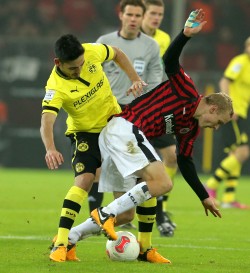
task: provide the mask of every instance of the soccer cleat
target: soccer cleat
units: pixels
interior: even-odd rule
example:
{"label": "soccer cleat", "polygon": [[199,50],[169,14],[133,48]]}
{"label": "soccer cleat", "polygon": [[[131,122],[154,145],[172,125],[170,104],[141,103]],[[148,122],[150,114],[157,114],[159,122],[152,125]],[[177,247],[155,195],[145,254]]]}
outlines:
{"label": "soccer cleat", "polygon": [[145,252],[140,252],[138,258],[139,261],[144,261],[154,263],[166,263],[171,264],[171,261],[165,258],[156,251],[158,249],[154,248],[150,248]]}
{"label": "soccer cleat", "polygon": [[167,212],[163,212],[164,222],[169,223],[172,227],[174,229],[178,228],[177,227],[176,223],[172,222],[171,217],[170,218],[171,213]]}
{"label": "soccer cleat", "polygon": [[133,229],[137,230],[135,229],[137,229],[135,225],[134,225],[130,222],[127,223],[119,226],[119,228],[130,230]]}
{"label": "soccer cleat", "polygon": [[235,208],[245,210],[250,209],[250,206],[245,204],[240,203],[240,202],[235,201],[233,202],[225,203],[227,202],[221,203],[221,207],[227,209],[231,208]]}
{"label": "soccer cleat", "polygon": [[67,247],[67,251],[66,258],[67,261],[80,261],[80,260],[76,255],[76,245],[71,244],[69,243]]}
{"label": "soccer cleat", "polygon": [[49,257],[50,259],[51,260],[57,262],[65,262],[66,260],[67,248],[65,246],[61,245],[60,246],[54,247],[52,249]]}
{"label": "soccer cleat", "polygon": [[98,208],[97,208],[91,212],[91,216],[95,223],[100,226],[102,230],[106,237],[110,240],[117,240],[118,238],[118,237],[114,229],[115,217],[113,214],[108,214],[102,211],[102,207]]}
{"label": "soccer cleat", "polygon": [[158,229],[160,233],[160,236],[165,237],[173,237],[174,235],[174,229],[170,224],[166,222],[167,223],[163,223],[157,226]]}
{"label": "soccer cleat", "polygon": [[[75,244],[71,244],[69,241],[67,247],[66,252],[67,250],[66,255],[66,260],[69,261],[80,261],[80,260],[76,255],[76,246]],[[51,253],[55,247],[56,248],[55,246],[54,248],[54,243],[55,243],[57,239],[57,235],[53,238],[52,243],[52,244],[50,248],[52,250]]]}

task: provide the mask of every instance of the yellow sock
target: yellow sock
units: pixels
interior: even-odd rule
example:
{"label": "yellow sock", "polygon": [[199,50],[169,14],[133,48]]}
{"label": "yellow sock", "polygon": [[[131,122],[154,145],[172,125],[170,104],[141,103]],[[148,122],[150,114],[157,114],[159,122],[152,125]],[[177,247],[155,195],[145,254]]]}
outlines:
{"label": "yellow sock", "polygon": [[155,197],[148,200],[136,208],[137,215],[138,221],[138,240],[140,243],[141,252],[145,252],[147,249],[151,248],[152,244],[151,239],[152,235],[153,225],[155,221],[156,213],[156,205],[157,201]]}
{"label": "yellow sock", "polygon": [[235,156],[233,155],[229,155],[223,160],[222,161],[219,168],[217,168],[215,172],[213,177],[209,178],[206,184],[207,187],[214,190],[217,190],[222,181],[227,179],[230,177],[233,170],[238,164],[239,163]]}
{"label": "yellow sock", "polygon": [[167,173],[173,182],[174,179],[174,175],[175,176],[177,171],[177,167],[171,167],[165,166],[165,169]]}
{"label": "yellow sock", "polygon": [[236,197],[236,189],[238,185],[238,180],[241,174],[242,165],[234,156],[234,165],[231,170],[230,175],[228,178],[228,179],[225,184],[225,190],[223,194],[222,201],[222,202],[226,203],[230,203],[235,201]]}
{"label": "yellow sock", "polygon": [[88,194],[87,192],[80,188],[76,186],[72,186],[68,192],[65,198],[63,203],[63,207],[61,211],[61,215],[60,220],[58,231],[58,235],[57,239],[55,243],[55,247],[62,244],[66,246],[68,245],[68,235],[71,228],[74,222],[76,217],[80,211],[83,200],[87,198]]}
{"label": "yellow sock", "polygon": [[233,179],[231,180],[231,179],[226,181],[226,189],[224,193],[223,192],[222,201],[224,203],[230,203],[235,201],[236,197],[236,188],[238,184],[238,180]]}

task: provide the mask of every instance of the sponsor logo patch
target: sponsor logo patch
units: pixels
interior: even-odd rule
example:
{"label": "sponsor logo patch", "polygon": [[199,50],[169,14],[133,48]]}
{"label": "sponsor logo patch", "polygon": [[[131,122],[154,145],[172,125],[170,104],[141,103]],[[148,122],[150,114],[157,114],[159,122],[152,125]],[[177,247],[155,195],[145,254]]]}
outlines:
{"label": "sponsor logo patch", "polygon": [[190,130],[190,128],[183,128],[179,131],[181,135],[182,134],[185,134],[189,132]]}
{"label": "sponsor logo patch", "polygon": [[51,101],[53,98],[56,92],[55,90],[47,90],[45,95],[44,100],[49,101]]}

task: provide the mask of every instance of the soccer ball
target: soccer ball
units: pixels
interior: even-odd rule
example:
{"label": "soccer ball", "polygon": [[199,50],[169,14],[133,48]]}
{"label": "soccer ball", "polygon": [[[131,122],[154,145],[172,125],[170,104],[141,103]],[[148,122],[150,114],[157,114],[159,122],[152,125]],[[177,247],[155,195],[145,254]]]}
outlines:
{"label": "soccer ball", "polygon": [[106,252],[109,258],[114,261],[131,261],[136,260],[138,256],[140,251],[140,247],[138,242],[136,238],[131,232],[123,231],[118,231],[117,233],[118,237],[117,241],[107,240],[106,247]]}

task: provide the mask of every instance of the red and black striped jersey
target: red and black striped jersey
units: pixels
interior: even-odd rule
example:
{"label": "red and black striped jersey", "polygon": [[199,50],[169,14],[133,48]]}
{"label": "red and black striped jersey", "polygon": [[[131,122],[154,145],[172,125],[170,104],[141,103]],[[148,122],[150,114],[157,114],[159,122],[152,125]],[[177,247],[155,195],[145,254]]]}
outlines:
{"label": "red and black striped jersey", "polygon": [[193,144],[199,132],[198,120],[193,117],[201,98],[197,91],[191,78],[184,72],[183,68],[179,66],[179,69],[177,73],[173,75],[169,75],[169,80],[162,83],[147,93],[135,99],[133,102],[126,106],[122,113],[115,116],[120,116],[129,121],[139,128],[145,135],[149,139],[165,134],[173,134],[176,136],[177,144],[177,154],[182,154],[186,156],[190,156],[192,152]]}
{"label": "red and black striped jersey", "polygon": [[182,174],[185,179],[201,200],[203,200],[209,197],[197,174],[195,166],[192,159],[193,144],[199,133],[199,125],[198,120],[194,118],[194,114],[199,104],[202,97],[197,91],[193,81],[184,71],[179,62],[179,57],[184,46],[190,38],[184,35],[182,30],[168,48],[163,57],[166,72],[168,76],[169,80],[162,83],[147,93],[137,98],[131,103],[125,106],[124,110],[118,115],[129,121],[139,128],[145,135],[148,139],[165,134],[175,134],[177,143],[176,148],[178,166]]}

